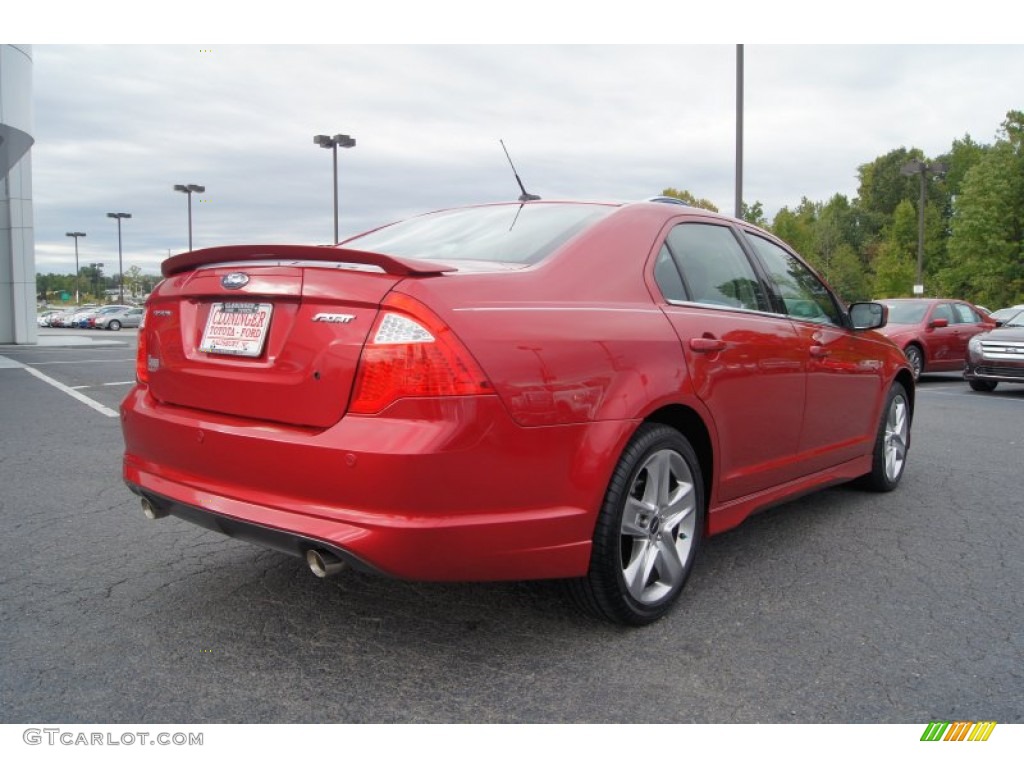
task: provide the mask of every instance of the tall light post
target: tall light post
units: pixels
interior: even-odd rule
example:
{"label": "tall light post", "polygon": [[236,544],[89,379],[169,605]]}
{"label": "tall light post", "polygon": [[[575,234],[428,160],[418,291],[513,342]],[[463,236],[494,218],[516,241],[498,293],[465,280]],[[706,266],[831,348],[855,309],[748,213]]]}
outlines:
{"label": "tall light post", "polygon": [[334,208],[334,244],[339,243],[338,212],[338,182],[337,159],[337,147],[350,148],[356,146],[356,140],[348,135],[338,134],[333,136],[321,135],[314,136],[314,143],[323,148],[332,149],[333,155]]}
{"label": "tall light post", "polygon": [[124,305],[123,284],[123,264],[122,247],[121,220],[133,217],[130,213],[122,213],[124,212],[112,213],[107,212],[107,217],[116,219],[118,226],[119,271],[119,277],[118,281],[119,287],[119,303]]}
{"label": "tall light post", "polygon": [[926,184],[929,175],[941,175],[949,168],[946,164],[938,162],[929,163],[919,160],[912,160],[901,167],[901,174],[908,176],[920,175],[920,193],[918,209],[918,240],[917,259],[916,282],[913,288],[914,295],[923,295],[924,291],[923,278],[923,259],[925,231]]}
{"label": "tall light post", "polygon": [[192,193],[201,193],[205,192],[205,187],[200,185],[192,184],[183,185],[177,184],[172,188],[177,191],[187,194],[188,198],[188,250],[192,251],[193,247],[192,232],[192,212],[191,199]]}
{"label": "tall light post", "polygon": [[742,218],[743,198],[743,117],[744,95],[744,46],[741,44],[736,46],[736,119],[735,204],[735,218]]}
{"label": "tall light post", "polygon": [[85,237],[87,233],[81,232],[67,232],[66,236],[75,238],[75,263],[76,267],[75,274],[75,304],[78,305],[80,301],[79,282],[79,263],[78,240],[79,237]]}
{"label": "tall light post", "polygon": [[97,302],[99,302],[100,280],[99,269],[103,267],[105,263],[90,263],[90,267],[93,271],[94,279],[95,277],[95,283]]}

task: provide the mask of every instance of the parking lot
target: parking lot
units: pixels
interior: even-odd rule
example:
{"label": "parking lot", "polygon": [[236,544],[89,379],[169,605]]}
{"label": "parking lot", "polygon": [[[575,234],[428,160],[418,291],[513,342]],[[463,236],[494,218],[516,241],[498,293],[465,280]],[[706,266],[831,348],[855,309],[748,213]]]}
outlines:
{"label": "parking lot", "polygon": [[116,410],[133,379],[135,332],[42,331],[43,346],[0,348],[0,707],[6,722],[117,723],[184,722],[518,722],[927,723],[932,720],[1024,721],[1022,498],[1024,494],[1024,387],[1002,386],[992,394],[973,393],[957,375],[926,376],[920,385],[907,474],[897,492],[880,496],[841,486],[770,510],[707,542],[679,606],[666,619],[641,630],[609,626],[578,615],[554,583],[446,584],[407,583],[350,572],[324,582],[313,577],[301,561],[205,531],[173,518],[150,522],[120,480],[121,439]]}

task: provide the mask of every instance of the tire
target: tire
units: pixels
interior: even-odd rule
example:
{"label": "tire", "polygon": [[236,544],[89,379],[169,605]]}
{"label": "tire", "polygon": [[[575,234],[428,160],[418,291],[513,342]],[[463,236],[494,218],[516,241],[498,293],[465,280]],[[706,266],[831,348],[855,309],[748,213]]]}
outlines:
{"label": "tire", "polygon": [[120,322],[116,320],[112,320],[108,323],[107,328],[112,331],[116,331],[120,330],[121,326]]}
{"label": "tire", "polygon": [[651,623],[667,613],[678,598],[689,576],[703,536],[704,516],[704,488],[700,465],[692,446],[680,432],[666,425],[647,423],[638,429],[620,458],[608,487],[596,524],[588,575],[569,583],[570,594],[587,613],[618,623],[639,626]]}
{"label": "tire", "polygon": [[911,413],[908,395],[902,384],[894,383],[889,391],[883,411],[874,447],[872,471],[860,479],[867,489],[879,492],[890,492],[898,486],[904,472],[907,452],[910,444]]}
{"label": "tire", "polygon": [[904,350],[905,355],[911,367],[913,374],[913,380],[917,382],[924,369],[924,360],[922,350],[917,346],[912,344]]}
{"label": "tire", "polygon": [[996,389],[998,382],[995,382],[983,380],[970,380],[968,383],[972,390],[978,392],[991,392]]}

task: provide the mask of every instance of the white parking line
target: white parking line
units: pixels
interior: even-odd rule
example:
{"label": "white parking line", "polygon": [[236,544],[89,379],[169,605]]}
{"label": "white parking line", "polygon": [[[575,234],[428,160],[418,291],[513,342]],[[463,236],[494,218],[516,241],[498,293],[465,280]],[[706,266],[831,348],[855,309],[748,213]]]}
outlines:
{"label": "white parking line", "polygon": [[16,363],[14,366],[3,366],[6,368],[19,368],[24,370],[31,374],[41,381],[44,381],[52,387],[55,387],[64,393],[70,395],[80,402],[84,402],[89,408],[113,419],[118,419],[118,412],[108,408],[101,402],[97,402],[93,399],[79,392],[77,392],[66,384],[62,384],[58,381],[15,360],[10,360]]}
{"label": "white parking line", "polygon": [[134,380],[129,381],[117,382],[112,382],[90,385],[78,385],[70,388],[78,391],[79,390],[99,387],[122,386],[135,384]]}
{"label": "white parking line", "polygon": [[70,364],[75,365],[97,363],[135,362],[135,358],[114,358],[112,359],[59,360],[49,361],[41,361],[33,364],[37,366],[56,365],[61,365]]}

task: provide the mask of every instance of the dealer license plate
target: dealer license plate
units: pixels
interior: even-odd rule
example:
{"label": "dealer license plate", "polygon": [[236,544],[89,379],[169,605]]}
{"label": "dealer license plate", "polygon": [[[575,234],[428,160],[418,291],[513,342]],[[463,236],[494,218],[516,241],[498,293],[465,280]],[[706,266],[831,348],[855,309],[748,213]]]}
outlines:
{"label": "dealer license plate", "polygon": [[210,311],[199,349],[203,352],[251,357],[258,357],[262,352],[269,328],[273,305],[269,303],[231,302],[219,302],[211,305]]}

